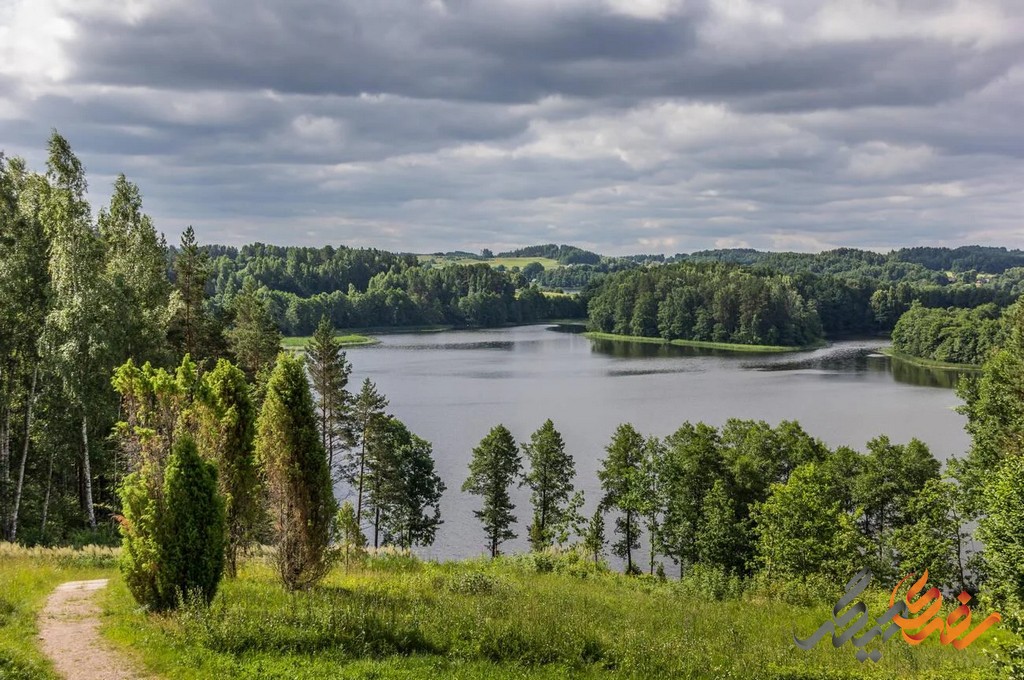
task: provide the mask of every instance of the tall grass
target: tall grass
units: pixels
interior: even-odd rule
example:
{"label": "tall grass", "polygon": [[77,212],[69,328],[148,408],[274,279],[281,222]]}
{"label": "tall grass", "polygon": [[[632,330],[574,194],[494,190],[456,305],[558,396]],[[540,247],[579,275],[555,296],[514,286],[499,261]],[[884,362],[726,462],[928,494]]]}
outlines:
{"label": "tall grass", "polygon": [[[980,678],[989,676],[985,638],[963,652],[929,643],[913,648],[895,638],[884,645],[880,663],[858,663],[849,644],[836,650],[827,640],[809,652],[800,651],[791,642],[795,629],[808,634],[831,615],[831,599],[843,586],[815,582],[781,589],[703,574],[679,581],[624,577],[595,569],[583,559],[536,556],[437,564],[389,554],[347,572],[335,570],[320,589],[288,595],[276,583],[271,569],[258,561],[247,564],[238,580],[226,583],[211,608],[190,607],[178,615],[157,617],[138,612],[120,585],[107,594],[107,632],[114,640],[137,649],[152,668],[174,678],[499,677],[868,678]],[[869,606],[879,614],[886,594],[877,592]]]}

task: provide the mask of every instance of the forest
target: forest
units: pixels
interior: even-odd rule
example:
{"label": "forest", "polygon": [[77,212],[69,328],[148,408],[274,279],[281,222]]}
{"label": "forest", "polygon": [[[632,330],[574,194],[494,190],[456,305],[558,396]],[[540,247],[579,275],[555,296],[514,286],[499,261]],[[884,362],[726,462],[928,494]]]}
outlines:
{"label": "forest", "polygon": [[892,346],[895,351],[914,357],[946,363],[974,365],[981,365],[992,351],[1000,345],[1004,328],[1000,310],[995,304],[987,304],[972,309],[954,308],[928,308],[915,301],[909,310],[901,316],[892,332]]}

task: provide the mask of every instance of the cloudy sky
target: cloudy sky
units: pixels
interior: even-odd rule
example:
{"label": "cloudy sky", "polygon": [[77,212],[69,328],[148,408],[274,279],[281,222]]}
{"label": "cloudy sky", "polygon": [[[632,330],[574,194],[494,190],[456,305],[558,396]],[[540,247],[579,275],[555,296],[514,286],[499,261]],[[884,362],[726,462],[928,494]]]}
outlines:
{"label": "cloudy sky", "polygon": [[141,186],[148,210],[171,241],[189,223],[205,242],[368,245],[406,251],[501,248],[544,242],[574,243],[609,253],[674,252],[736,246],[811,251],[843,245],[884,249],[911,244],[1024,246],[1024,2],[1017,0],[298,0],[275,2],[244,0],[0,0],[0,148],[41,168],[51,127],[67,136],[89,170],[94,208],[106,202],[114,175],[122,171]]}

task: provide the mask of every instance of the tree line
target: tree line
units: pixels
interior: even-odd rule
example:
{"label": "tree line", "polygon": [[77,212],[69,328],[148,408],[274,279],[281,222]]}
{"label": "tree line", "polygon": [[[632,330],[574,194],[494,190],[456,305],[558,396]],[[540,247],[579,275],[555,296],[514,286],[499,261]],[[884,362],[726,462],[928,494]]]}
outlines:
{"label": "tree line", "polygon": [[[421,264],[415,256],[390,253],[374,249],[285,247],[254,244],[237,249],[220,246],[202,247],[206,270],[205,289],[213,312],[228,308],[235,295],[249,286],[267,300],[271,317],[282,334],[303,336],[312,334],[324,314],[339,328],[362,328],[431,325],[475,326],[483,327],[556,318],[582,318],[586,312],[578,298],[548,297],[516,272],[507,272],[482,264]],[[172,264],[183,254],[183,249],[172,252]]]}
{"label": "tree line", "polygon": [[[516,518],[509,490],[523,483],[531,490],[532,516],[526,531],[533,550],[576,545],[599,563],[610,537],[610,552],[624,561],[626,573],[663,573],[666,559],[679,567],[683,575],[700,569],[731,577],[762,576],[781,581],[826,575],[841,579],[865,565],[886,578],[927,565],[936,582],[968,585],[967,504],[960,487],[940,475],[940,464],[920,440],[898,445],[882,435],[870,441],[864,454],[845,447],[830,449],[790,420],[773,427],[762,421],[730,419],[722,428],[688,422],[664,439],[643,435],[627,422],[615,429],[598,473],[602,493],[592,515],[583,517],[584,494],[574,489],[575,464],[550,419],[520,446],[506,426],[496,425],[474,449],[464,490],[481,497],[481,508],[475,512],[483,527],[486,547],[491,557],[501,554],[501,543],[516,537]],[[615,519],[607,537],[606,518]]]}
{"label": "tree line", "polygon": [[681,264],[631,270],[607,277],[589,301],[588,310],[590,327],[594,330],[625,335],[748,344],[800,346],[814,343],[822,339],[822,327],[816,308],[801,295],[788,277],[721,264]]}

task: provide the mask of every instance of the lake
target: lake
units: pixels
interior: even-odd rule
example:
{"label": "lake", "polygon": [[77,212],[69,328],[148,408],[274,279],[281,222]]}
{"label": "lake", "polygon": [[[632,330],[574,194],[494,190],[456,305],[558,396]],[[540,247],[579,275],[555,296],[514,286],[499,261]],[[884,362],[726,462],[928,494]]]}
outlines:
{"label": "lake", "polygon": [[[687,420],[720,426],[730,417],[764,420],[775,426],[781,420],[798,420],[806,431],[832,446],[845,445],[863,451],[868,440],[883,433],[899,444],[915,437],[926,442],[939,460],[964,455],[969,445],[964,418],[954,410],[960,401],[952,388],[957,377],[951,372],[917,367],[876,353],[885,340],[843,341],[809,352],[765,355],[704,350],[664,345],[594,341],[559,327],[539,325],[504,329],[380,335],[380,345],[347,349],[353,368],[351,386],[357,390],[364,377],[370,377],[389,398],[391,412],[433,445],[437,470],[448,487],[441,505],[443,523],[433,546],[416,551],[429,558],[452,559],[484,554],[485,542],[481,526],[473,514],[479,499],[461,492],[473,446],[496,424],[504,423],[521,443],[548,418],[553,419],[577,465],[576,485],[587,493],[586,510],[592,512],[600,494],[597,474],[608,440],[619,423],[630,422],[645,434],[667,436]],[[530,516],[528,491],[520,488],[514,493],[520,538],[504,544],[504,552],[524,551],[528,547],[525,535]]]}

